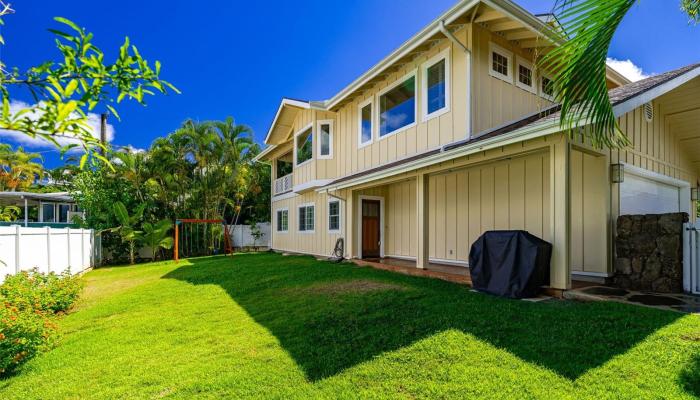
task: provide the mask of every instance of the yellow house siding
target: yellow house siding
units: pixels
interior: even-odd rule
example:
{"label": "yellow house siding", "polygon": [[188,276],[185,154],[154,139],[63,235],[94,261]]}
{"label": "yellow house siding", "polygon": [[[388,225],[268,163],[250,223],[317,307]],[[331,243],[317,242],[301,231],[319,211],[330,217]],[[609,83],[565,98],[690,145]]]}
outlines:
{"label": "yellow house siding", "polygon": [[[272,200],[272,248],[277,250],[326,256],[331,254],[337,238],[344,237],[346,222],[341,213],[341,233],[328,233],[328,195],[312,191],[306,193],[281,200]],[[315,209],[315,227],[313,233],[298,232],[298,206],[308,203],[314,203]],[[277,210],[284,208],[288,209],[288,232],[277,232]],[[344,208],[341,203],[341,210]]]}
{"label": "yellow house siding", "polygon": [[[552,105],[550,101],[516,86],[516,58],[519,56],[534,65],[533,59],[534,53],[520,48],[501,37],[478,25],[474,25],[473,57],[474,83],[473,81],[472,107],[474,119],[474,132],[478,133],[543,109]],[[509,83],[490,75],[490,46],[491,42],[514,54],[511,67],[513,77],[513,81]],[[538,88],[539,75],[534,71],[535,88]]]}
{"label": "yellow house siding", "polygon": [[[294,185],[299,185],[312,180],[316,179],[317,148],[317,142],[318,138],[314,128],[312,147],[313,156],[312,160],[298,167],[295,164],[293,172]],[[314,123],[314,110],[301,110],[295,119],[292,131],[292,146],[295,146],[294,136],[310,124]]]}

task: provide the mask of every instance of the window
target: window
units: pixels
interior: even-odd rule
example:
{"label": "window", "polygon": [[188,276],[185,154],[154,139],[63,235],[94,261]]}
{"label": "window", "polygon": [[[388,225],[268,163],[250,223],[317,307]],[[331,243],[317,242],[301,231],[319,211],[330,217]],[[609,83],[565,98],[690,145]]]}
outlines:
{"label": "window", "polygon": [[442,114],[449,111],[449,48],[425,63],[422,68],[422,80],[423,84],[422,95],[423,100],[422,105],[423,110],[422,113],[424,121]]}
{"label": "window", "polygon": [[379,95],[379,110],[380,114],[379,123],[379,137],[381,138],[414,125],[416,120],[416,77],[414,73],[413,75],[386,89]]}
{"label": "window", "polygon": [[314,221],[315,215],[315,206],[312,204],[307,204],[305,205],[299,206],[298,210],[299,224],[298,232],[313,232],[315,225]]}
{"label": "window", "polygon": [[366,146],[372,142],[373,134],[373,114],[372,107],[373,105],[371,99],[359,105],[359,147]]}
{"label": "window", "polygon": [[297,166],[302,164],[312,159],[313,157],[313,130],[311,126],[308,127],[295,136],[295,160]]}
{"label": "window", "polygon": [[540,80],[540,92],[541,96],[551,101],[555,100],[554,99],[554,84],[552,80],[548,77],[542,76]]}
{"label": "window", "polygon": [[42,221],[40,222],[55,222],[55,205],[52,203],[42,203]]}
{"label": "window", "polygon": [[328,232],[340,232],[340,200],[330,200],[328,204]]}
{"label": "window", "polygon": [[513,82],[511,68],[513,56],[512,52],[506,50],[492,43],[491,42],[490,47],[491,60],[489,72],[491,76],[505,81],[511,83]]}
{"label": "window", "polygon": [[68,204],[59,204],[58,207],[58,222],[66,223],[71,221],[68,221],[68,212],[70,211],[70,207],[72,207]]}
{"label": "window", "polygon": [[277,232],[287,232],[288,230],[288,209],[280,209],[276,211],[276,228]]}
{"label": "window", "polygon": [[529,92],[536,93],[534,81],[534,74],[532,64],[518,57],[517,64],[517,73],[516,86]]}
{"label": "window", "polygon": [[318,152],[318,159],[328,159],[332,158],[333,136],[333,120],[323,120],[318,122],[319,147]]}

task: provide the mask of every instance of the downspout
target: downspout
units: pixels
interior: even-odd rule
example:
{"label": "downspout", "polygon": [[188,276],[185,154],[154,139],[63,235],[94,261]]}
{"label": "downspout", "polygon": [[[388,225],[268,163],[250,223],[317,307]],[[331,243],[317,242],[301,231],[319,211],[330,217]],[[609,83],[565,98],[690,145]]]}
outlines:
{"label": "downspout", "polygon": [[456,45],[465,53],[466,57],[467,79],[467,139],[471,138],[472,130],[472,52],[457,38],[447,28],[444,19],[440,21],[439,29],[446,38]]}

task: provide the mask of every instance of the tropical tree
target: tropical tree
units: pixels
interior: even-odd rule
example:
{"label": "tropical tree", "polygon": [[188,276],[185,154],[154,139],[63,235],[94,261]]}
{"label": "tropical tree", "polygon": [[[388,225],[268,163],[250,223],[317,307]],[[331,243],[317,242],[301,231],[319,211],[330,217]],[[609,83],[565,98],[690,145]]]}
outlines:
{"label": "tropical tree", "polygon": [[[608,96],[606,81],[606,60],[611,41],[620,23],[637,0],[559,0],[555,3],[554,12],[562,28],[554,32],[555,38],[560,44],[538,60],[539,67],[553,73],[556,100],[561,104],[560,124],[569,132],[578,125],[579,121],[586,121],[590,126],[588,134],[593,144],[599,147],[603,146],[614,147],[623,146],[628,142],[626,136],[620,129]],[[700,0],[680,0],[680,6],[694,24],[700,21]]]}
{"label": "tropical tree", "polygon": [[136,245],[141,239],[144,232],[138,229],[138,228],[142,221],[144,209],[146,205],[142,204],[135,208],[134,212],[130,215],[125,205],[120,202],[116,202],[113,207],[114,214],[120,225],[109,229],[110,231],[118,234],[123,242],[129,245],[129,261],[132,266],[135,262]]}
{"label": "tropical tree", "polygon": [[[160,78],[161,64],[157,61],[151,65],[126,38],[120,48],[114,61],[108,62],[103,51],[93,43],[93,35],[66,18],[55,17],[59,26],[48,30],[55,35],[59,61],[47,61],[23,71],[0,63],[0,95],[2,102],[0,117],[0,129],[17,131],[32,137],[39,137],[65,150],[80,145],[86,150],[80,161],[81,168],[92,156],[107,161],[94,149],[104,149],[104,145],[96,138],[88,121],[88,112],[93,111],[101,104],[119,119],[115,106],[126,98],[143,105],[146,96],[171,91],[178,93],[177,89],[168,82]],[[11,92],[21,89],[29,91],[35,101],[32,105],[12,101]],[[0,0],[0,25],[4,17],[14,12],[10,5]],[[0,45],[5,43],[0,36]]]}
{"label": "tropical tree", "polygon": [[0,144],[0,190],[10,191],[25,190],[31,186],[35,181],[42,178],[44,174],[41,155],[37,153],[27,153],[21,146],[14,150],[10,145],[4,144]]}
{"label": "tropical tree", "polygon": [[173,222],[167,219],[164,219],[154,224],[145,221],[142,226],[143,232],[142,243],[148,247],[149,247],[152,253],[152,260],[155,260],[158,252],[161,248],[166,249],[171,249],[173,245],[173,238],[169,236],[169,232],[173,227]]}

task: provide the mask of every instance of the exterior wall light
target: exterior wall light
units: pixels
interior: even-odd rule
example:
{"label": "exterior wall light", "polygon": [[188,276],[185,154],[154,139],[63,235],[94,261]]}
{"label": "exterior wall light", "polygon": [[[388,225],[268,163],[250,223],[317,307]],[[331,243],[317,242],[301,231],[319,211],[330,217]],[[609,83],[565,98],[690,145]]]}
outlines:
{"label": "exterior wall light", "polygon": [[619,164],[612,164],[611,167],[611,178],[613,183],[620,183],[624,182],[624,164],[617,163]]}
{"label": "exterior wall light", "polygon": [[699,188],[697,187],[695,187],[690,189],[691,201],[698,201]]}

